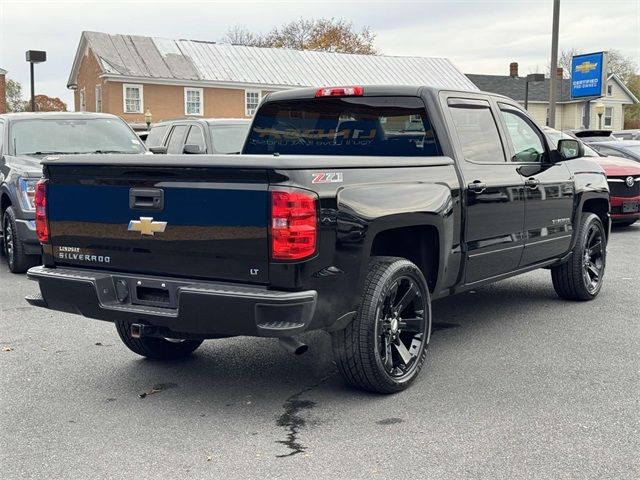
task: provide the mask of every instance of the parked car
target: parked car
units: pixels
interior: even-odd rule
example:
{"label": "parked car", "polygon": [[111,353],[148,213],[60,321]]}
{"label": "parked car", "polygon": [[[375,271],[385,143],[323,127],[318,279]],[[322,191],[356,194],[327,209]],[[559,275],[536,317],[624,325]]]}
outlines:
{"label": "parked car", "polygon": [[247,119],[182,119],[162,122],[152,126],[146,141],[147,146],[153,153],[184,154],[238,154],[242,149],[251,121]]}
{"label": "parked car", "polygon": [[145,143],[149,133],[149,131],[135,131],[136,134],[140,139],[143,143]]}
{"label": "parked car", "polygon": [[614,136],[621,140],[640,140],[640,130],[636,129],[636,130],[629,129],[631,130],[624,130],[613,132]]}
{"label": "parked car", "polygon": [[608,155],[612,155],[629,159],[640,163],[640,141],[634,140],[622,140],[620,141],[599,142],[591,143],[590,145],[601,153]]}
{"label": "parked car", "polygon": [[[602,287],[606,264],[606,246],[610,229],[608,184],[600,165],[583,157],[582,145],[577,139],[561,139],[556,149],[517,102],[490,93],[451,91],[419,86],[358,86],[292,90],[270,94],[257,109],[242,155],[148,157],[144,162],[130,156],[117,157],[108,168],[89,155],[45,160],[45,179],[36,186],[37,226],[45,254],[43,266],[29,269],[28,277],[39,282],[41,294],[27,297],[29,304],[114,322],[124,345],[142,356],[167,359],[190,355],[206,339],[242,335],[280,338],[282,346],[297,354],[307,349],[295,336],[318,328],[330,332],[338,369],[351,384],[365,390],[390,394],[404,389],[415,380],[425,361],[432,326],[431,301],[542,267],[550,268],[553,287],[562,299],[593,300]],[[91,215],[75,198],[91,198]]]}
{"label": "parked car", "polygon": [[601,130],[587,129],[580,129],[578,130],[571,130],[567,132],[570,135],[581,140],[582,142],[587,143],[595,142],[614,141],[619,139],[614,136],[611,130]]}
{"label": "parked car", "polygon": [[[0,115],[0,220],[4,255],[11,271],[15,273],[23,272],[40,261],[41,248],[36,234],[34,197],[36,184],[42,175],[41,159],[49,155],[70,154],[105,153],[146,153],[146,148],[126,123],[117,116],[106,114],[61,112],[16,113]],[[83,202],[84,198],[78,197],[73,200]]]}
{"label": "parked car", "polygon": [[[640,163],[623,157],[608,155],[591,148],[585,144],[584,149],[585,156],[593,159],[603,168],[607,176],[610,191],[611,219],[614,224],[620,226],[630,226],[640,219]],[[572,138],[565,134],[549,127],[542,127],[554,147],[561,138]],[[608,142],[604,145],[608,146],[612,142]]]}

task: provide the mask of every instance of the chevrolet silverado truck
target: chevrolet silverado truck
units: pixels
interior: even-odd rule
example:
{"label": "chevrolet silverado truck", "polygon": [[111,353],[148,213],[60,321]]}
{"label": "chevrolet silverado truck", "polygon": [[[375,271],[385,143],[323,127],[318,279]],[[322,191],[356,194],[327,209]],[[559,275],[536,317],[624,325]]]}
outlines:
{"label": "chevrolet silverado truck", "polygon": [[119,336],[129,349],[148,358],[174,358],[190,354],[205,340],[241,335],[279,338],[282,345],[298,354],[307,348],[296,336],[318,328],[330,332],[338,369],[354,387],[381,393],[399,392],[413,382],[424,364],[432,326],[431,301],[539,268],[550,268],[554,288],[560,297],[571,300],[593,300],[602,288],[610,223],[608,185],[602,169],[583,155],[581,142],[563,138],[553,150],[543,132],[517,103],[499,95],[408,86],[358,86],[292,90],[270,94],[257,110],[241,156],[185,155],[98,157],[74,156],[44,159],[44,178],[36,187],[36,227],[44,252],[44,265],[30,269],[27,277],[40,283],[40,293],[27,298],[30,304],[115,323]]}

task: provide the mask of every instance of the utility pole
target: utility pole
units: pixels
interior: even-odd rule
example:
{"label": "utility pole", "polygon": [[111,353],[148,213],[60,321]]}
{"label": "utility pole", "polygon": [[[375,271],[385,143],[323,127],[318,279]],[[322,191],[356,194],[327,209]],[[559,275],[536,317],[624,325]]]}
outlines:
{"label": "utility pole", "polygon": [[554,0],[553,11],[552,39],[551,56],[550,79],[549,113],[549,125],[551,128],[555,128],[556,95],[557,83],[557,68],[558,46],[559,21],[560,5],[560,0]]}

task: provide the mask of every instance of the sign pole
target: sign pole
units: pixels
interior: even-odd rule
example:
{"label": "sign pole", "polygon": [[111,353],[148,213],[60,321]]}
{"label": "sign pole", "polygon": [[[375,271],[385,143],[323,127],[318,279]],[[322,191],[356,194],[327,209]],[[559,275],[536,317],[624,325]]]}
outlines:
{"label": "sign pole", "polygon": [[556,95],[557,83],[557,67],[558,45],[559,22],[560,4],[560,0],[554,0],[553,15],[552,37],[550,79],[549,113],[549,125],[551,128],[555,128]]}

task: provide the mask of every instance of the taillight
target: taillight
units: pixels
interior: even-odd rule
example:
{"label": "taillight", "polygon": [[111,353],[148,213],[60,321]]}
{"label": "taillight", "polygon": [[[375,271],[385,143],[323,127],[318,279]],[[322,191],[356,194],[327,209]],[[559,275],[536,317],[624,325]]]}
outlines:
{"label": "taillight", "polygon": [[349,87],[327,87],[318,89],[315,94],[315,97],[331,97],[354,96],[362,96],[364,92],[364,88],[361,86],[351,86]]}
{"label": "taillight", "polygon": [[49,243],[49,228],[47,214],[47,184],[46,180],[41,180],[36,184],[35,193],[35,198],[34,202],[35,206],[35,215],[36,231],[38,238],[41,243]]}
{"label": "taillight", "polygon": [[273,259],[282,260],[299,260],[313,255],[316,250],[317,226],[316,203],[316,196],[310,192],[289,190],[285,191],[271,191],[271,253]]}

